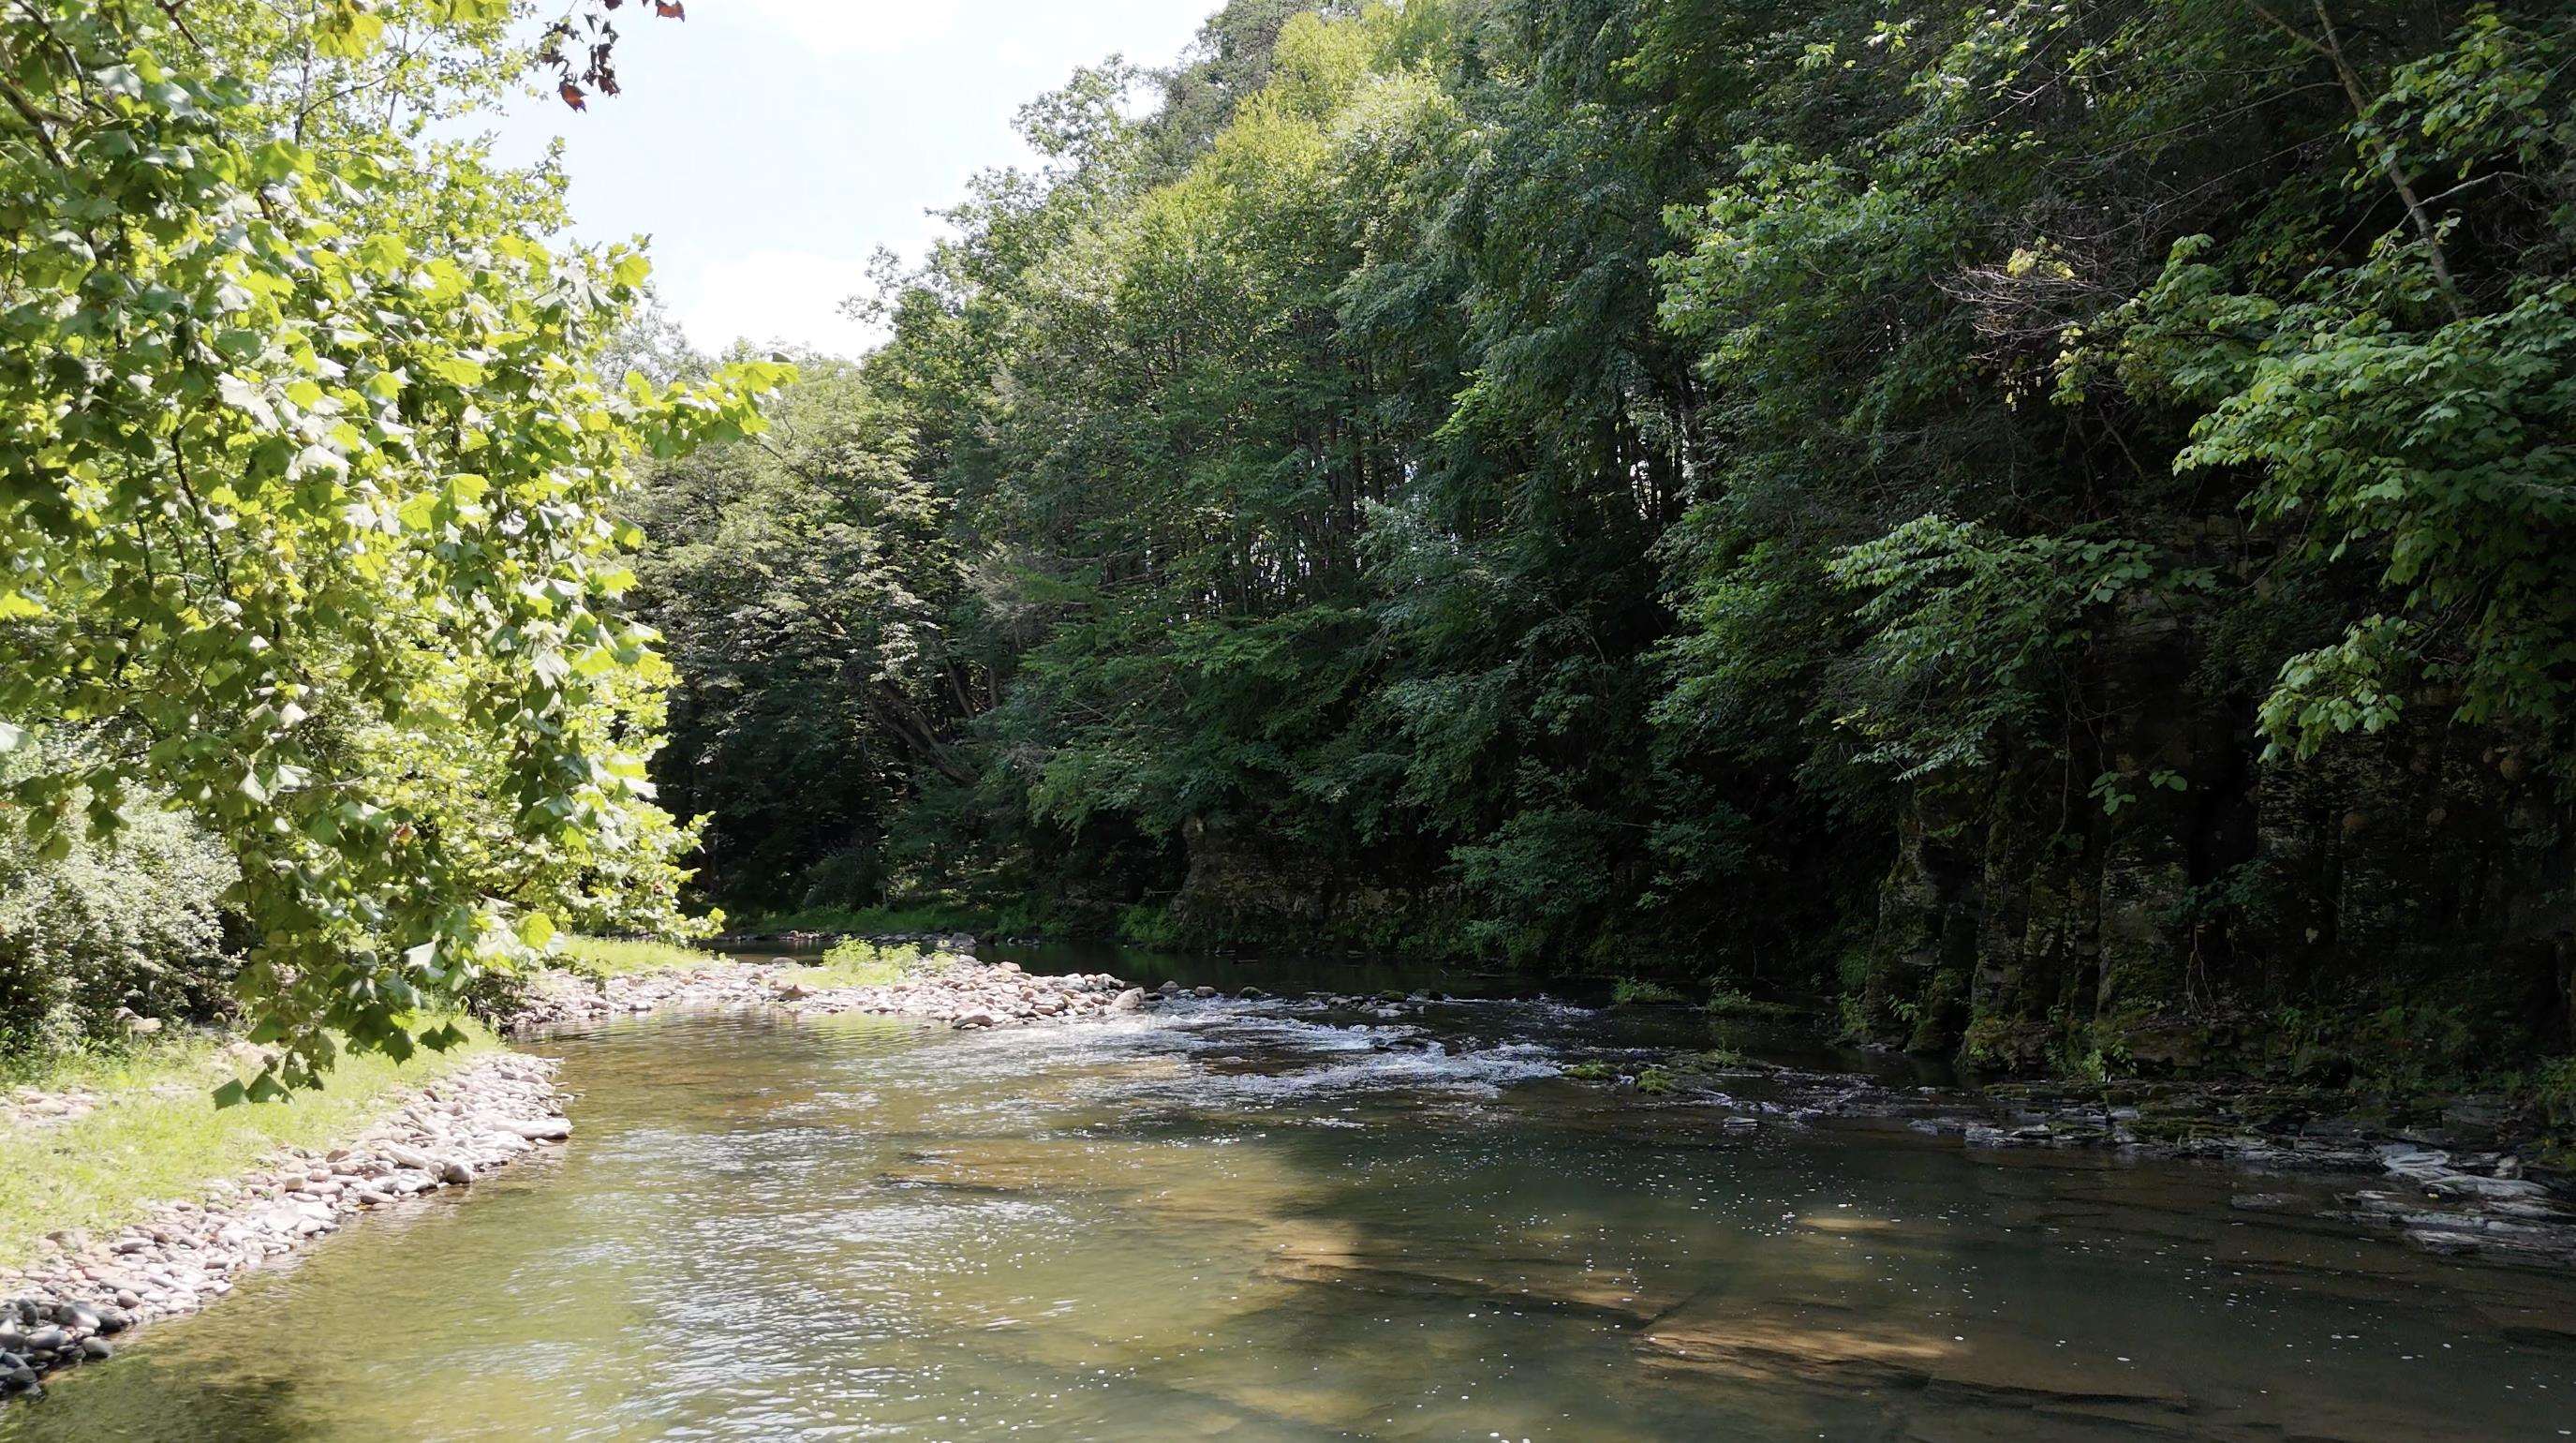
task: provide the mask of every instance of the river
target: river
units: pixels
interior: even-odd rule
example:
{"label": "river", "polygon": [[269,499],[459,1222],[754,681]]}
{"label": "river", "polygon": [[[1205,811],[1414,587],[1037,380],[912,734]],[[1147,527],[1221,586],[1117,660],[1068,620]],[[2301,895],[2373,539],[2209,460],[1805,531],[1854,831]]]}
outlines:
{"label": "river", "polygon": [[[1115,1022],[954,1033],[859,1017],[656,1016],[536,1044],[562,1059],[578,1128],[573,1143],[459,1192],[380,1212],[195,1317],[154,1325],[116,1360],[55,1378],[46,1399],[0,1411],[0,1440],[760,1439],[2460,1439],[2561,1438],[2576,1426],[2576,1279],[2425,1257],[2363,1230],[2229,1208],[2245,1173],[2079,1152],[1977,1152],[1895,1127],[1826,1122],[1741,1125],[1558,1075],[1566,1062],[1707,1035],[1698,1017],[1495,999],[1339,1007],[1296,999],[1198,1002]],[[1298,979],[1243,964],[1201,964],[1190,975],[1289,990]]]}

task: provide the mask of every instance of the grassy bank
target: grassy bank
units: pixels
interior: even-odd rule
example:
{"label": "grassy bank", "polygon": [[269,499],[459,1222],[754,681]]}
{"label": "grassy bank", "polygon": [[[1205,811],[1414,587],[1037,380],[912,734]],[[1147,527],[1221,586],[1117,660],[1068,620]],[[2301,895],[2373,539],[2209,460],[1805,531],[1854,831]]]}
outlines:
{"label": "grassy bank", "polygon": [[715,954],[700,949],[660,941],[616,939],[576,936],[566,939],[559,963],[568,970],[595,977],[623,976],[692,967],[723,960]]}
{"label": "grassy bank", "polygon": [[[730,960],[718,954],[675,944],[578,936],[567,939],[559,962],[569,971],[596,978],[642,975]],[[813,990],[885,984],[900,980],[923,955],[921,949],[904,945],[883,946],[856,937],[835,945],[818,964],[788,971],[787,979]],[[765,956],[756,956],[742,960],[767,960]]]}
{"label": "grassy bank", "polygon": [[822,907],[750,918],[730,930],[751,934],[801,931],[881,935],[926,932],[970,932],[979,934],[999,930],[1020,930],[1002,925],[1007,920],[988,910],[967,905],[943,903],[896,907],[886,906],[868,908]]}
{"label": "grassy bank", "polygon": [[378,1056],[343,1055],[318,1091],[299,1092],[287,1101],[217,1109],[211,1089],[241,1072],[212,1036],[177,1039],[120,1056],[71,1059],[30,1082],[49,1091],[80,1089],[103,1097],[95,1110],[63,1123],[0,1128],[0,1262],[26,1259],[47,1234],[72,1228],[95,1235],[126,1223],[155,1202],[197,1195],[214,1181],[248,1171],[279,1147],[328,1147],[362,1130],[400,1091],[432,1081],[498,1046],[489,1031],[461,1022],[469,1041],[445,1054],[423,1053],[400,1065]]}

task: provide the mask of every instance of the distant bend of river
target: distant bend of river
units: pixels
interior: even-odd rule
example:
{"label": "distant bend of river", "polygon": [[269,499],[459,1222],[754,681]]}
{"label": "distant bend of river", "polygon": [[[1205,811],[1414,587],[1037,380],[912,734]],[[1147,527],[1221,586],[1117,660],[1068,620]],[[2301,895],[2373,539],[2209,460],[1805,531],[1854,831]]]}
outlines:
{"label": "distant bend of river", "polygon": [[[45,1399],[0,1410],[0,1440],[849,1439],[2550,1439],[2576,1430],[2576,1278],[2424,1258],[2385,1236],[2227,1206],[2231,1192],[2311,1183],[2069,1152],[1969,1153],[1954,1142],[1829,1123],[1742,1127],[1558,1075],[1567,1062],[1707,1036],[1701,1019],[1499,999],[1345,1007],[1292,998],[1208,1001],[1111,1022],[954,1033],[859,1017],[656,1016],[544,1042],[576,1095],[573,1144],[464,1190],[372,1216],[194,1318],[154,1325],[116,1360],[57,1377]],[[1277,974],[1209,963],[1197,973],[1233,988]]]}

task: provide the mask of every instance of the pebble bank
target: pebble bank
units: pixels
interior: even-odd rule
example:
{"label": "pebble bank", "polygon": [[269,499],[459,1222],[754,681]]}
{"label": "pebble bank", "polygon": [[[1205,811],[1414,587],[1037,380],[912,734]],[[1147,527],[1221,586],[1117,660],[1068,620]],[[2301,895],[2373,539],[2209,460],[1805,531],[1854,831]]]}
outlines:
{"label": "pebble bank", "polygon": [[900,980],[884,984],[819,988],[798,980],[807,969],[795,962],[724,962],[596,980],[560,973],[545,976],[507,1026],[514,1035],[668,1009],[780,1009],[803,1013],[859,1013],[911,1017],[961,1028],[990,1027],[1131,1012],[1153,1005],[1157,997],[1107,974],[1031,975],[1012,962],[987,963],[949,954],[916,962]]}
{"label": "pebble bank", "polygon": [[200,1198],[157,1205],[137,1221],[100,1240],[58,1233],[50,1251],[23,1268],[0,1268],[0,1388],[17,1394],[39,1389],[41,1377],[64,1366],[111,1356],[119,1336],[142,1323],[197,1311],[231,1290],[238,1276],[288,1254],[369,1209],[460,1185],[570,1134],[550,1059],[500,1054],[478,1060],[420,1089],[352,1141],[326,1153],[298,1149],[281,1153],[264,1169],[211,1185]]}

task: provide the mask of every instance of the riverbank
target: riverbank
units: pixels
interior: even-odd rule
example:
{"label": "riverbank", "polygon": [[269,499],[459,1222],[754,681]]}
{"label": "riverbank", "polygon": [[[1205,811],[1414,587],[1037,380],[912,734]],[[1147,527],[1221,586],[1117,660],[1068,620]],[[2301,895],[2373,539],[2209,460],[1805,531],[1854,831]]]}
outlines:
{"label": "riverbank", "polygon": [[2429,1256],[2359,1227],[2234,1206],[2241,1195],[2376,1187],[2123,1158],[2092,1149],[1985,1149],[1859,1117],[1729,1128],[1711,1108],[1558,1077],[1564,1067],[1656,1049],[1657,1017],[1532,1000],[1198,996],[1092,1025],[982,1029],[719,1008],[574,1030],[543,1045],[578,1098],[576,1144],[461,1203],[371,1219],[102,1368],[75,1371],[42,1406],[0,1411],[6,1443],[85,1443],[125,1435],[256,1443],[273,1437],[863,1435],[1547,1437],[1580,1423],[1598,1436],[1913,1438],[2474,1439],[2552,1437],[2575,1363],[2576,1276]]}
{"label": "riverbank", "polygon": [[24,1071],[0,1111],[0,1265],[18,1265],[40,1252],[52,1235],[73,1232],[103,1236],[158,1203],[198,1193],[209,1178],[233,1177],[258,1169],[286,1150],[339,1147],[422,1089],[500,1048],[490,1029],[468,1023],[465,1043],[442,1053],[423,1051],[401,1062],[376,1054],[345,1053],[318,1089],[298,1090],[288,1106],[212,1106],[215,1089],[255,1074],[269,1061],[266,1049],[219,1033],[170,1033],[113,1052],[72,1054]]}
{"label": "riverbank", "polygon": [[[483,1050],[412,1086],[388,1086],[403,1070],[378,1059],[349,1058],[324,1092],[273,1106],[216,1111],[205,1101],[219,1071],[250,1059],[248,1045],[205,1042],[151,1066],[81,1075],[59,1088],[23,1087],[0,1117],[0,1154],[13,1194],[0,1209],[0,1258],[29,1260],[0,1268],[0,1392],[26,1392],[58,1368],[110,1356],[129,1328],[198,1310],[231,1290],[237,1275],[295,1251],[368,1210],[469,1183],[571,1132],[549,1059]],[[867,1012],[965,1029],[1137,1012],[1161,1000],[1110,975],[1031,976],[1012,963],[981,963],[959,955],[907,956],[856,970],[728,961],[669,947],[624,958],[628,971],[544,972],[498,1029],[514,1037],[656,1011],[757,1009],[816,1014]]]}
{"label": "riverbank", "polygon": [[[941,1032],[1170,1011],[1180,1026],[1332,1037],[1330,1076],[1356,1079],[1421,1071],[1524,1081],[1554,1077],[1630,1095],[1619,1107],[1671,1119],[1695,1135],[1728,1139],[1857,1131],[1907,1134],[1975,1156],[2029,1149],[2108,1149],[2129,1160],[2224,1160],[2249,1176],[2224,1202],[2236,1214],[2278,1226],[2341,1226],[2388,1233],[2419,1251],[2564,1270],[2576,1266],[2576,1204],[2562,1178],[2471,1131],[2394,1133],[2326,1112],[2323,1098],[2171,1085],[1953,1087],[1912,1084],[1889,1075],[1753,1060],[1725,1050],[1573,1046],[1542,1055],[1505,1034],[1488,1051],[1452,1058],[1423,1042],[1437,1029],[1524,1015],[1514,1027],[1601,1027],[1637,1011],[1453,999],[1432,992],[1320,993],[1269,1001],[1260,987],[1132,987],[1112,974],[1032,975],[1013,962],[951,955],[850,957],[821,967],[794,960],[726,961],[669,948],[616,973],[545,973],[501,1029],[522,1038],[660,1011],[906,1016]],[[366,1211],[469,1182],[570,1133],[548,1060],[490,1052],[423,1086],[348,1141],[290,1147],[265,1163],[90,1238],[66,1235],[32,1266],[0,1273],[0,1390],[23,1391],[52,1369],[111,1354],[135,1324],[198,1310],[231,1290],[238,1274],[302,1249]],[[12,1125],[22,1135],[93,1127],[119,1107],[113,1092],[82,1117],[27,1104]],[[1274,1084],[1250,1073],[1227,1084],[1266,1097]]]}
{"label": "riverbank", "polygon": [[144,1322],[192,1313],[232,1290],[235,1278],[337,1230],[356,1213],[462,1185],[570,1132],[548,1059],[492,1051],[412,1090],[358,1133],[335,1146],[288,1145],[255,1170],[201,1184],[195,1196],[153,1204],[98,1239],[74,1227],[55,1231],[29,1263],[0,1272],[0,1391],[24,1393],[57,1368],[111,1356],[121,1335]]}

